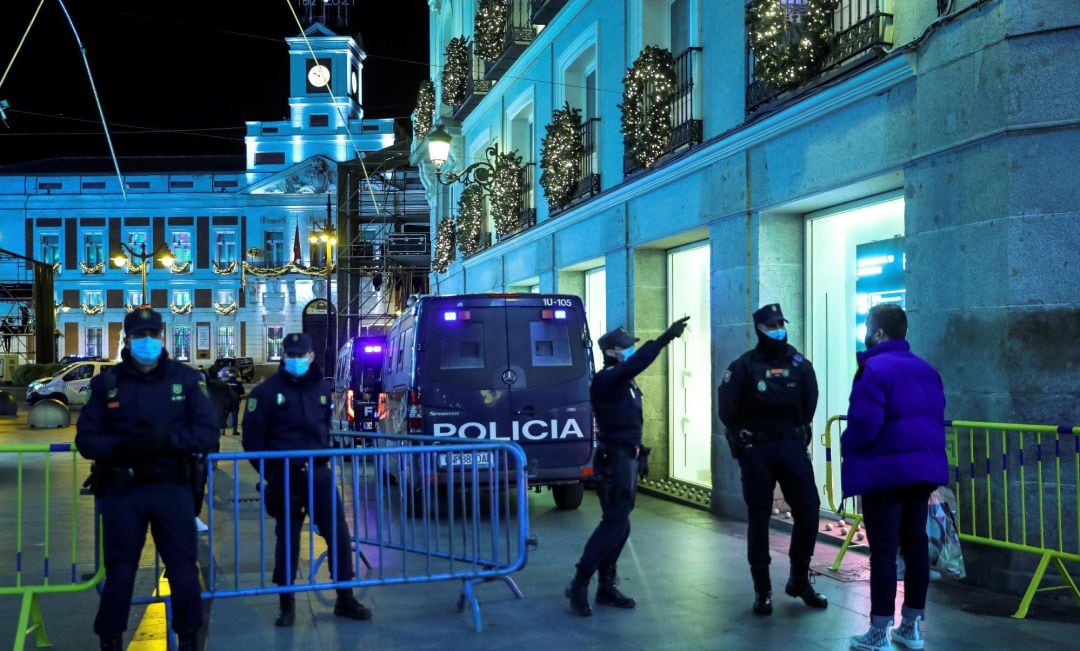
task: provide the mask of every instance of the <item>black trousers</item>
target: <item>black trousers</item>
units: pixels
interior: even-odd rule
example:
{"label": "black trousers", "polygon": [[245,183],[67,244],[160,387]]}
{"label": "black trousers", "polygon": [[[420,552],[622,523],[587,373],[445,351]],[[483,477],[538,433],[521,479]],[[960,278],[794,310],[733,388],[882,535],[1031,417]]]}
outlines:
{"label": "black trousers", "polygon": [[[354,577],[350,534],[341,497],[338,492],[336,500],[337,505],[336,512],[331,507],[336,488],[330,468],[324,464],[315,466],[313,482],[313,503],[308,506],[308,488],[305,473],[296,473],[290,484],[290,490],[293,495],[291,502],[295,505],[305,505],[311,518],[328,547],[327,569],[333,579],[347,581]],[[286,578],[286,525],[284,515],[276,519],[275,530],[275,563],[272,580],[277,585],[288,585],[295,581],[301,541],[301,529],[306,516],[302,510],[294,507],[290,514],[289,528],[290,544],[290,565],[291,575]],[[274,488],[284,494],[284,485]]]}
{"label": "black trousers", "polygon": [[871,617],[894,617],[897,576],[897,551],[901,552],[905,561],[904,594],[904,607],[920,611],[924,609],[929,582],[929,557],[926,527],[928,512],[928,499],[934,487],[927,485],[917,485],[911,487],[864,495],[862,501],[864,521],[871,554]]}
{"label": "black trousers", "polygon": [[170,587],[173,610],[173,630],[179,634],[195,634],[202,626],[202,615],[192,492],[190,485],[163,483],[136,486],[124,494],[106,494],[99,501],[103,525],[104,557],[106,576],[93,631],[100,636],[120,635],[126,630],[134,585],[148,525],[157,551],[164,563]]}
{"label": "black trousers", "polygon": [[591,575],[598,570],[613,571],[631,530],[630,516],[635,504],[637,484],[638,462],[634,446],[610,445],[599,450],[594,465],[596,480],[596,489],[602,510],[602,518],[588,540],[576,568]]}
{"label": "black trousers", "polygon": [[790,507],[794,522],[789,551],[792,568],[808,567],[815,547],[820,502],[811,464],[802,438],[758,443],[743,451],[739,459],[741,469],[743,494],[748,510],[748,561],[751,566],[768,565],[771,561],[769,550],[769,526],[772,513],[775,485],[779,483],[784,498]]}

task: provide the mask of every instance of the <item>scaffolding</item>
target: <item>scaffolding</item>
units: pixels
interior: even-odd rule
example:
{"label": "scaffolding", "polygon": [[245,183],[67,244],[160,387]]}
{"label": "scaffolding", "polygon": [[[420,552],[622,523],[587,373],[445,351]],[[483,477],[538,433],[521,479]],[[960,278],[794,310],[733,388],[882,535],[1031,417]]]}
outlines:
{"label": "scaffolding", "polygon": [[10,378],[10,367],[28,363],[51,363],[57,359],[56,340],[59,333],[55,328],[56,308],[53,292],[53,266],[4,249],[0,249],[0,355],[4,359],[0,367],[0,377]]}
{"label": "scaffolding", "polygon": [[357,160],[338,164],[338,238],[337,283],[338,292],[337,341],[339,348],[349,337],[385,334],[391,324],[407,305],[408,297],[418,293],[427,293],[431,254],[430,213],[418,169],[409,163],[410,140],[400,137],[395,144],[383,150],[367,153],[363,161]]}

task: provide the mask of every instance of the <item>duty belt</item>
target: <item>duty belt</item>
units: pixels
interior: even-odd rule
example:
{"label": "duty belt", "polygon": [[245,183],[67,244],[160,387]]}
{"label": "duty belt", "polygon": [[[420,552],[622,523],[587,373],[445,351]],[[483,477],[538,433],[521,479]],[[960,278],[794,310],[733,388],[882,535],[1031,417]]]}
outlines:
{"label": "duty belt", "polygon": [[785,430],[762,430],[744,429],[740,430],[740,435],[750,438],[753,443],[765,443],[786,440],[800,440],[806,436],[808,426],[799,426]]}

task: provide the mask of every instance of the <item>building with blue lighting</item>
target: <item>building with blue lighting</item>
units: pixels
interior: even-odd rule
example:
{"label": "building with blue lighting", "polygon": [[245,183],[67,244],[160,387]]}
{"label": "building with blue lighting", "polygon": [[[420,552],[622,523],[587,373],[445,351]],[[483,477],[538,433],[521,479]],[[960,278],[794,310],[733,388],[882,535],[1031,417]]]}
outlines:
{"label": "building with blue lighting", "polygon": [[[638,379],[645,396],[645,442],[654,449],[647,487],[730,514],[744,513],[738,466],[730,456],[716,412],[714,393],[729,363],[755,342],[750,315],[760,305],[779,301],[790,319],[789,340],[815,362],[821,394],[813,431],[822,436],[828,417],[845,412],[867,310],[880,302],[901,302],[910,313],[912,347],[942,371],[952,419],[1080,424],[1075,391],[1080,373],[1075,354],[1080,292],[1080,192],[1076,180],[1080,134],[1079,81],[1074,63],[1080,32],[1080,4],[1013,0],[840,0],[825,19],[832,48],[806,72],[785,68],[777,53],[802,43],[807,13],[823,3],[785,0],[765,19],[745,0],[511,0],[509,18],[500,23],[475,0],[432,0],[430,16],[430,60],[436,98],[434,118],[453,137],[442,175],[488,160],[489,147],[520,155],[522,167],[516,219],[497,221],[490,191],[476,230],[460,184],[440,185],[424,139],[414,141],[413,162],[422,166],[432,208],[432,233],[444,219],[455,225],[457,250],[446,271],[432,276],[443,292],[536,291],[581,295],[593,335],[622,324],[643,339],[657,336],[673,319],[691,315],[689,331]],[[572,136],[558,135],[572,159],[543,161],[557,110],[577,109]],[[832,449],[810,448],[819,486],[839,454],[839,430],[833,427]],[[633,128],[658,105],[667,112],[666,131]],[[627,72],[637,64],[642,78],[667,80],[627,95]],[[558,169],[571,179],[557,195],[539,181]],[[1076,548],[1075,509],[1065,508],[1065,545]],[[1008,572],[1015,564],[997,556],[989,566]],[[842,495],[837,471],[834,502]]]}
{"label": "building with blue lighting", "polygon": [[[362,75],[365,53],[355,38],[336,34],[317,21],[300,36],[285,39],[289,47],[289,120],[247,122],[244,156],[119,158],[121,182],[110,159],[55,159],[0,166],[0,247],[54,264],[60,354],[116,356],[120,348],[123,317],[132,306],[146,302],[165,313],[167,350],[178,359],[206,367],[217,357],[247,356],[262,364],[280,359],[283,334],[301,329],[303,313],[325,312],[326,282],[326,243],[308,241],[313,230],[337,225],[337,164],[392,145],[395,139],[393,119],[363,119]],[[146,274],[147,296],[143,296],[140,269],[133,263],[118,268],[111,260],[122,252],[122,242],[139,251],[167,244],[175,261],[168,269],[156,261]],[[35,357],[27,339],[18,352],[25,362]]]}

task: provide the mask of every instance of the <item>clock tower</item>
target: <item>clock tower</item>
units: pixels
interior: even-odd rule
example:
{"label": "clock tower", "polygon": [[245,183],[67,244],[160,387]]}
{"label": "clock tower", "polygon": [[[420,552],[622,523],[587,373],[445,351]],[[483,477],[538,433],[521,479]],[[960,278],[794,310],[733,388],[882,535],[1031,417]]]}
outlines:
{"label": "clock tower", "polygon": [[303,36],[287,37],[290,57],[290,104],[292,121],[296,124],[307,124],[312,116],[327,115],[327,124],[321,124],[323,119],[316,117],[314,126],[329,126],[347,119],[362,118],[362,95],[361,86],[363,62],[366,56],[354,36],[340,36],[318,21],[307,27]]}

